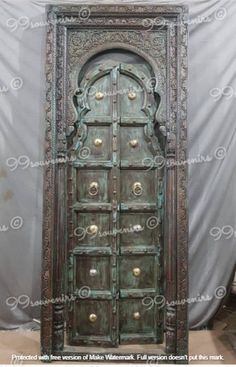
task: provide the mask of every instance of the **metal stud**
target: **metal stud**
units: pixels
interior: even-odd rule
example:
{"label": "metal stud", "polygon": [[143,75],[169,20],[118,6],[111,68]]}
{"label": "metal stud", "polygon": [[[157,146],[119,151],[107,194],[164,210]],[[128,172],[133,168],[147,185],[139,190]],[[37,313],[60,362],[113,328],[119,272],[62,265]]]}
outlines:
{"label": "metal stud", "polygon": [[139,232],[143,230],[143,227],[139,224],[133,226],[133,231],[135,232]]}
{"label": "metal stud", "polygon": [[96,269],[90,269],[89,274],[91,275],[89,276],[93,276],[92,277],[97,275],[98,273]]}
{"label": "metal stud", "polygon": [[95,95],[96,100],[102,100],[104,98],[104,94],[101,92],[97,92]]}
{"label": "metal stud", "polygon": [[91,225],[87,228],[89,229],[89,233],[88,234],[92,235],[97,233],[98,229],[99,228],[95,225]]}
{"label": "metal stud", "polygon": [[134,312],[133,315],[134,320],[139,320],[140,318],[141,317],[139,312]]}
{"label": "metal stud", "polygon": [[90,322],[94,322],[98,319],[97,318],[96,314],[90,314],[89,316],[89,320]]}
{"label": "metal stud", "polygon": [[102,145],[102,139],[98,138],[94,139],[94,144],[97,148],[98,147]]}
{"label": "metal stud", "polygon": [[134,268],[133,270],[133,274],[135,277],[139,277],[141,273],[141,272],[140,268]]}
{"label": "metal stud", "polygon": [[131,90],[128,94],[128,98],[131,100],[137,99],[136,98],[136,93],[132,91]]}
{"label": "metal stud", "polygon": [[130,140],[129,143],[131,147],[135,148],[138,144],[138,140],[136,139],[132,139],[134,140]]}

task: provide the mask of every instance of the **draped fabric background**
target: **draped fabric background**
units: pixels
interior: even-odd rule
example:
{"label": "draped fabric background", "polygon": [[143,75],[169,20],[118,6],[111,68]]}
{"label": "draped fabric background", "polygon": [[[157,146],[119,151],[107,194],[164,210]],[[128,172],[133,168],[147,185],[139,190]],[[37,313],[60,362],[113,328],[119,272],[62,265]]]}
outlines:
{"label": "draped fabric background", "polygon": [[[190,298],[198,297],[195,301],[190,299],[190,327],[195,328],[204,326],[215,313],[219,307],[235,267],[236,251],[235,237],[236,231],[236,153],[236,139],[235,135],[236,123],[236,46],[235,42],[236,26],[236,2],[232,0],[191,0],[184,3],[189,5],[190,14],[189,27],[189,121],[188,129],[189,141],[189,176],[189,217],[190,233],[189,252],[190,274]],[[42,199],[43,167],[38,167],[33,163],[43,160],[45,123],[44,118],[44,90],[45,40],[46,33],[45,16],[45,1],[35,0],[0,0],[0,38],[1,42],[0,55],[0,127],[0,230],[0,328],[7,329],[22,327],[31,328],[37,325],[33,319],[39,319],[40,284],[42,227]],[[75,3],[89,4],[102,1],[87,2],[83,0]],[[201,303],[198,296],[205,296]]]}

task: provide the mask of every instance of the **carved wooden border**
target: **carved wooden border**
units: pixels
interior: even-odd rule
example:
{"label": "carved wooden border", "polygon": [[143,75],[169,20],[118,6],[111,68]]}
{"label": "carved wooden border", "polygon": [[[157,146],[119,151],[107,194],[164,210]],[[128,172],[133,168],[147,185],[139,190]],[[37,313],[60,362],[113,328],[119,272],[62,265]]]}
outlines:
{"label": "carved wooden border", "polygon": [[[46,119],[45,160],[66,158],[66,133],[71,132],[75,115],[68,103],[73,86],[66,78],[69,66],[67,60],[69,56],[68,41],[68,33],[72,28],[80,30],[82,35],[84,27],[101,33],[104,26],[108,29],[125,30],[130,32],[130,38],[126,45],[141,54],[141,48],[133,32],[140,32],[146,37],[145,42],[149,42],[149,48],[145,47],[142,53],[150,60],[155,60],[155,50],[160,51],[156,42],[151,42],[152,30],[148,33],[144,23],[144,19],[152,22],[154,30],[166,33],[168,67],[166,76],[167,80],[166,122],[162,115],[161,122],[166,130],[166,157],[168,164],[166,165],[165,228],[165,261],[166,299],[168,303],[166,310],[166,352],[169,354],[186,355],[188,350],[188,322],[187,311],[188,279],[188,253],[187,184],[187,170],[185,164],[175,165],[175,161],[186,162],[187,131],[187,28],[186,24],[187,10],[185,6],[174,5],[64,5],[48,7],[48,24],[46,58]],[[43,303],[41,317],[41,346],[42,354],[64,354],[64,304],[56,297],[62,297],[66,290],[63,283],[63,275],[61,267],[66,262],[65,245],[65,194],[66,190],[65,173],[65,163],[49,164],[45,167],[44,181],[43,238],[42,267],[42,299]],[[101,43],[102,35],[98,40],[98,48],[103,49],[120,46],[118,41],[109,39]],[[84,11],[89,12],[89,16],[84,16]]]}

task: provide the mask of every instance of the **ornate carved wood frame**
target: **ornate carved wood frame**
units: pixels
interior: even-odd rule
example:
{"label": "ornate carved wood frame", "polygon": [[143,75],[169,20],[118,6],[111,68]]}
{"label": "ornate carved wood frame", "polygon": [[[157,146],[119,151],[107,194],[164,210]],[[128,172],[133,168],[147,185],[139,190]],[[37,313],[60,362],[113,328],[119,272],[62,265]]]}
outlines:
{"label": "ornate carved wood frame", "polygon": [[[42,354],[57,355],[68,353],[64,347],[64,308],[66,300],[66,289],[63,281],[66,261],[65,248],[65,239],[67,234],[66,221],[66,165],[61,159],[66,159],[66,136],[73,130],[76,114],[73,103],[73,95],[76,88],[76,75],[87,59],[100,51],[113,48],[121,48],[136,52],[150,63],[157,74],[159,92],[165,102],[159,112],[158,120],[165,135],[165,215],[164,256],[165,269],[164,273],[166,301],[165,314],[166,354],[186,355],[188,348],[187,290],[188,284],[188,250],[187,246],[188,232],[187,209],[187,171],[186,167],[187,119],[187,12],[186,6],[156,5],[129,5],[71,5],[49,6],[48,11],[48,27],[46,53],[46,122],[45,161],[52,161],[45,167],[44,186],[44,202],[42,284],[41,340]],[[69,354],[75,354],[75,348]]]}

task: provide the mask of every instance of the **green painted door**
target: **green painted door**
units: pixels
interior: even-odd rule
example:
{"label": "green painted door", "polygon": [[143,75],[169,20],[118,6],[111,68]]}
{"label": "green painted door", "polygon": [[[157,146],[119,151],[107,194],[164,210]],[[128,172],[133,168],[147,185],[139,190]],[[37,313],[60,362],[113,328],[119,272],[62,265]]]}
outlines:
{"label": "green painted door", "polygon": [[70,164],[71,183],[68,188],[70,207],[72,214],[73,238],[70,238],[68,278],[68,293],[72,300],[68,308],[69,326],[68,343],[74,345],[116,346],[129,343],[141,344],[162,342],[163,334],[162,310],[158,306],[159,296],[162,292],[161,279],[162,238],[161,227],[162,168],[158,167],[158,157],[161,153],[159,143],[154,130],[155,115],[159,101],[154,92],[154,85],[151,72],[145,63],[131,64],[105,61],[92,64],[79,80],[79,87],[76,93],[75,102],[78,114],[78,120],[72,144],[72,154],[74,159]]}

